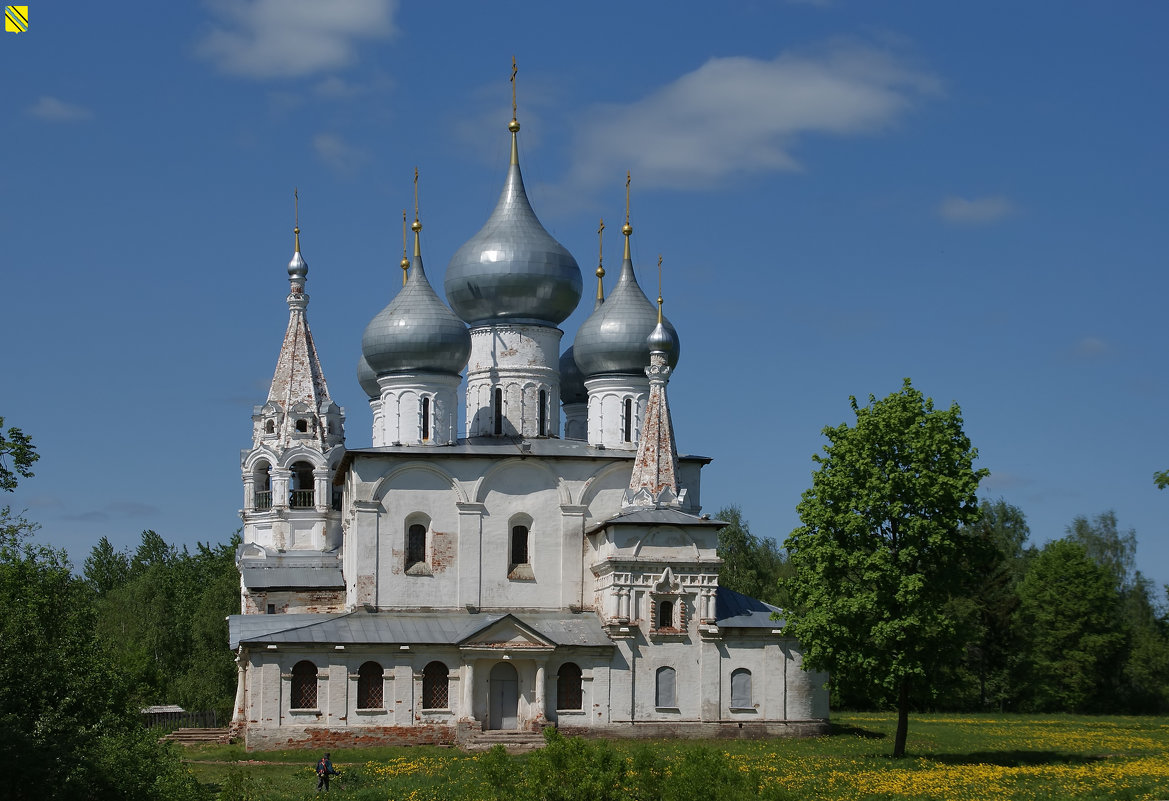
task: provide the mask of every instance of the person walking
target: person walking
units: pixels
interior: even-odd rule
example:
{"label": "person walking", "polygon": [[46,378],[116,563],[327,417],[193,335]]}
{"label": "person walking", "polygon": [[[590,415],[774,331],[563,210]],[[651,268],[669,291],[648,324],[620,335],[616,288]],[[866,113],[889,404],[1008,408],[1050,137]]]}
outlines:
{"label": "person walking", "polygon": [[341,775],[335,770],[331,761],[329,753],[325,753],[323,757],[317,762],[316,771],[318,777],[317,792],[323,789],[328,793],[331,776]]}

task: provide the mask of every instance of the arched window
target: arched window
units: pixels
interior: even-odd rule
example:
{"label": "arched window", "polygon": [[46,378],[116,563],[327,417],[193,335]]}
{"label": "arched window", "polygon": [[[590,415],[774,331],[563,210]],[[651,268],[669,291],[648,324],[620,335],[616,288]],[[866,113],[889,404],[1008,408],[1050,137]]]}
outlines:
{"label": "arched window", "polygon": [[430,438],[430,398],[425,396],[422,400],[422,426],[421,437],[422,441],[428,441]]}
{"label": "arched window", "polygon": [[541,388],[539,395],[538,424],[538,432],[539,436],[545,436],[547,425],[547,392]]}
{"label": "arched window", "polygon": [[523,525],[514,525],[511,531],[511,563],[512,567],[529,563],[529,530],[527,526]]}
{"label": "arched window", "polygon": [[422,701],[424,709],[448,709],[448,668],[443,662],[433,661],[426,665],[423,672],[422,685]]}
{"label": "arched window", "polygon": [[313,662],[306,660],[302,660],[295,665],[292,670],[290,704],[293,709],[315,709],[317,705],[317,668]]}
{"label": "arched window", "polygon": [[290,490],[290,507],[295,508],[311,508],[315,505],[314,492],[314,483],[313,468],[311,463],[301,461],[295,463],[291,466],[292,476],[292,486]]}
{"label": "arched window", "polygon": [[275,434],[275,424],[273,420],[268,420],[265,425],[265,434]]}
{"label": "arched window", "polygon": [[298,419],[295,424],[296,431],[300,433],[308,433],[308,421],[304,419]]}
{"label": "arched window", "polygon": [[676,707],[676,674],[674,669],[670,667],[662,667],[657,670],[656,679],[655,706],[660,707],[671,708]]}
{"label": "arched window", "polygon": [[675,620],[675,606],[674,601],[659,601],[656,625],[656,629],[671,629],[676,627]]}
{"label": "arched window", "polygon": [[574,663],[568,662],[560,667],[557,676],[557,685],[556,708],[560,710],[582,710],[582,672],[579,666]]}
{"label": "arched window", "polygon": [[406,561],[406,569],[425,562],[426,558],[426,549],[427,527],[417,523],[409,526],[407,534]]}
{"label": "arched window", "polygon": [[272,499],[270,477],[270,463],[265,460],[259,460],[253,469],[254,510],[261,511],[270,509],[272,505]]}
{"label": "arched window", "polygon": [[752,708],[752,676],[750,671],[744,668],[738,668],[731,673],[731,700],[730,704],[732,709],[747,709]]}
{"label": "arched window", "polygon": [[503,403],[503,395],[501,387],[494,390],[494,435],[501,436],[503,432],[503,413],[502,409]]}
{"label": "arched window", "polygon": [[632,442],[633,418],[632,403],[632,399],[626,398],[624,402],[624,413],[623,417],[624,433],[624,442]]}
{"label": "arched window", "polygon": [[358,708],[365,709],[383,709],[383,670],[380,664],[373,661],[363,663],[358,672],[358,679],[357,698]]}

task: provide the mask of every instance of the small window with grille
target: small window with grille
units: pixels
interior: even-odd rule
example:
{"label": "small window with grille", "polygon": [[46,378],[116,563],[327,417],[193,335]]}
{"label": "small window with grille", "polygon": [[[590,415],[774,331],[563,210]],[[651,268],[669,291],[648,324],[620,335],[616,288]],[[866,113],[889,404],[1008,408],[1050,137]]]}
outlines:
{"label": "small window with grille", "polygon": [[358,708],[363,709],[380,709],[384,707],[383,698],[383,668],[378,662],[368,661],[361,665],[358,674]]}
{"label": "small window with grille", "polygon": [[447,665],[436,660],[426,665],[423,672],[422,685],[422,700],[424,709],[447,709],[449,701],[448,686],[449,681]]}
{"label": "small window with grille", "polygon": [[557,676],[557,687],[556,706],[557,710],[569,711],[582,709],[582,672],[579,666],[570,662],[562,665],[559,669]]}
{"label": "small window with grille", "polygon": [[306,660],[302,660],[293,667],[291,678],[291,690],[290,701],[292,709],[317,709],[317,668],[313,662]]}

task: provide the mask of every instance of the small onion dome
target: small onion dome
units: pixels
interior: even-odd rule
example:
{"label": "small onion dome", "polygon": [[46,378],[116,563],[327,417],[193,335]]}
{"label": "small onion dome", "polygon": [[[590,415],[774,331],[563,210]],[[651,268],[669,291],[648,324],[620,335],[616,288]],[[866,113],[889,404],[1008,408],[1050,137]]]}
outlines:
{"label": "small onion dome", "polygon": [[588,394],[584,382],[584,377],[576,363],[574,356],[574,349],[571,345],[561,356],[559,362],[561,403],[565,405],[588,402]]}
{"label": "small onion dome", "polygon": [[[621,274],[616,285],[602,304],[582,324],[575,338],[574,349],[576,363],[586,378],[602,374],[643,375],[648,362],[647,339],[658,324],[658,310],[647,298],[637,282],[631,259],[627,257],[623,262]],[[672,340],[671,347],[667,350],[670,367],[676,367],[679,358],[680,344],[677,333],[672,324],[663,318],[662,326]]]}
{"label": "small onion dome", "polygon": [[504,188],[493,212],[484,226],[454,254],[447,269],[443,286],[452,308],[467,324],[474,325],[495,321],[514,321],[556,326],[574,311],[582,295],[582,278],[578,264],[571,254],[546,231],[536,216],[527,197],[519,165],[514,131],[512,157]]}
{"label": "small onion dome", "polygon": [[668,358],[675,346],[675,339],[665,327],[664,321],[657,323],[647,340],[647,344],[651,353],[657,352],[666,353]]}
{"label": "small onion dome", "polygon": [[438,297],[427,279],[416,239],[414,259],[408,280],[389,305],[376,315],[366,328],[362,338],[362,356],[376,376],[392,373],[413,372],[436,372],[458,375],[466,365],[471,349],[470,334],[465,326]]}
{"label": "small onion dome", "polygon": [[360,385],[371,400],[376,400],[380,399],[381,391],[377,380],[377,376],[363,355],[359,360],[357,368],[357,378]]}
{"label": "small onion dome", "polygon": [[299,238],[299,227],[294,227],[294,254],[288,265],[287,270],[290,278],[298,278],[303,279],[307,276],[308,266],[301,253]]}

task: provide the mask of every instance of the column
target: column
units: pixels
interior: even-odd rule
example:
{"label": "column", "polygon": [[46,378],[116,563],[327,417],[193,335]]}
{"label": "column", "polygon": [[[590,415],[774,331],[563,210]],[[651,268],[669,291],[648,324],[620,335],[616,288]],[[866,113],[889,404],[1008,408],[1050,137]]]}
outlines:
{"label": "column", "polygon": [[460,719],[469,721],[474,719],[473,709],[474,691],[474,662],[471,660],[467,660],[464,666],[464,684],[462,688],[462,707]]}
{"label": "column", "polygon": [[536,722],[541,723],[545,722],[545,699],[546,667],[544,662],[537,662],[536,666],[534,702],[533,709],[533,717]]}

